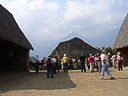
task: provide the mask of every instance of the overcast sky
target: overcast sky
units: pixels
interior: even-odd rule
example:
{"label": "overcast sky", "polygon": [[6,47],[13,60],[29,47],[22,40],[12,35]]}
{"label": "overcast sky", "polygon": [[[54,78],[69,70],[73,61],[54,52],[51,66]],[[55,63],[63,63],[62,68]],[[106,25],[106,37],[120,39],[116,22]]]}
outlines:
{"label": "overcast sky", "polygon": [[128,0],[0,0],[0,3],[8,10],[12,13],[21,29],[32,44],[33,41],[40,43],[45,41],[46,40],[58,40],[69,33],[74,30],[84,37],[85,38],[93,38],[104,34],[105,32],[121,26],[122,23],[125,17],[128,12]]}

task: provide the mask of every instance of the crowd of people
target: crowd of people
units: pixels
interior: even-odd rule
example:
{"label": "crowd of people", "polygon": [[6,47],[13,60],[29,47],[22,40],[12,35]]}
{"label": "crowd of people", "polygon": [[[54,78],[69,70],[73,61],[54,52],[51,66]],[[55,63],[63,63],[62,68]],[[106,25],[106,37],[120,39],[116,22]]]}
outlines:
{"label": "crowd of people", "polygon": [[[116,55],[113,54],[111,58],[111,56],[109,52],[107,55],[107,53],[104,49],[101,54],[97,53],[94,57],[91,53],[90,56],[87,58],[82,52],[80,57],[77,61],[76,59],[71,57],[70,55],[69,59],[65,53],[64,56],[61,58],[59,60],[57,55],[53,56],[49,55],[46,61],[45,57],[41,58],[41,59],[40,61],[38,55],[36,55],[36,60],[35,58],[36,66],[36,72],[37,74],[39,69],[39,65],[41,66],[41,70],[42,70],[42,66],[46,63],[47,69],[47,78],[49,78],[49,74],[50,74],[52,79],[53,77],[54,79],[53,74],[55,74],[61,70],[65,73],[68,73],[68,63],[70,67],[70,70],[75,69],[77,69],[77,65],[79,61],[81,68],[81,72],[84,73],[82,72],[86,73],[86,69],[89,70],[89,68],[91,73],[94,72],[94,68],[97,68],[97,72],[101,73],[101,79],[104,79],[104,72],[106,71],[110,79],[114,79],[109,71],[109,68],[107,67],[111,67],[111,60],[113,63],[113,68],[115,68],[115,63]],[[123,68],[122,70],[122,64],[123,58],[121,54],[117,57],[118,62],[119,70],[118,68],[119,72],[121,70],[122,72]],[[87,64],[84,63],[86,62]]]}

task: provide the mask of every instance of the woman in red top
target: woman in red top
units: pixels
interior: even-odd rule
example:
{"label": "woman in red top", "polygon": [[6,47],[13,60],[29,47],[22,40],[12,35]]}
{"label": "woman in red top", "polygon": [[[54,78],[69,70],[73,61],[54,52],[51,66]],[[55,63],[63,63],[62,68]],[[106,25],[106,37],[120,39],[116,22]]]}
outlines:
{"label": "woman in red top", "polygon": [[120,68],[122,72],[122,64],[123,58],[121,54],[120,54],[117,59],[118,59],[118,64],[119,68],[118,71],[120,71]]}
{"label": "woman in red top", "polygon": [[89,58],[90,66],[90,72],[93,72],[93,68],[94,58],[93,59],[92,55],[91,53]]}
{"label": "woman in red top", "polygon": [[100,58],[99,53],[97,53],[97,57],[98,69],[99,73],[101,73],[101,56]]}

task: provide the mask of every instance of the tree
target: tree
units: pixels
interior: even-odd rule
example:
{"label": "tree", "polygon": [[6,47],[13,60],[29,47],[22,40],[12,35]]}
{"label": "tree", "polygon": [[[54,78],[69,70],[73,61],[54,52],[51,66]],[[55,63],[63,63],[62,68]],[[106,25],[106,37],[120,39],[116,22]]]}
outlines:
{"label": "tree", "polygon": [[96,47],[96,49],[101,50],[99,51],[105,50],[112,55],[113,54],[117,54],[116,50],[114,49],[111,48],[113,47],[109,47],[104,46],[100,47]]}

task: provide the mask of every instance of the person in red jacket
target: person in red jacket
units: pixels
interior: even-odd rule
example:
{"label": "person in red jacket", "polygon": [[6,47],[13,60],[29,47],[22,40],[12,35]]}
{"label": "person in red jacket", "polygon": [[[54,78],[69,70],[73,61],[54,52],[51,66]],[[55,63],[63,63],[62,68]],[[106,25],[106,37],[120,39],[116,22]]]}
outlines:
{"label": "person in red jacket", "polygon": [[91,53],[89,58],[90,66],[90,72],[93,72],[93,68],[94,58],[93,59],[92,55]]}

